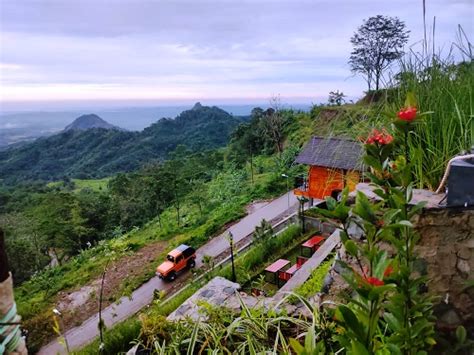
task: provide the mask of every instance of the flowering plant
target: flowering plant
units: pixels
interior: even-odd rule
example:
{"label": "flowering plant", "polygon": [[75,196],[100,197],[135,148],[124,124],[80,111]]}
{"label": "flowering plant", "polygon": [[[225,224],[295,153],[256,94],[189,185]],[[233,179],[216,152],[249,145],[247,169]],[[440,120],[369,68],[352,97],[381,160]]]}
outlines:
{"label": "flowering plant", "polygon": [[[417,240],[417,236],[410,221],[423,207],[423,203],[411,204],[412,194],[412,168],[409,160],[407,142],[417,116],[416,103],[412,94],[407,99],[406,108],[399,111],[393,125],[394,129],[393,135],[384,130],[373,130],[364,142],[365,151],[364,162],[371,170],[367,174],[371,181],[372,190],[377,197],[376,201],[371,200],[359,190],[356,194],[355,203],[352,207],[346,205],[348,198],[348,189],[344,190],[342,200],[338,202],[331,198],[326,199],[327,210],[317,209],[321,215],[336,221],[342,228],[340,235],[346,251],[352,258],[356,267],[351,266],[346,262],[340,261],[343,277],[356,294],[347,304],[337,306],[334,317],[339,324],[337,339],[345,348],[348,353],[363,354],[382,353],[393,354],[416,354],[425,351],[435,344],[431,299],[421,292],[424,277],[414,277],[413,266],[415,261],[414,246]],[[356,241],[355,234],[361,238],[360,242]]]}
{"label": "flowering plant", "polygon": [[411,122],[416,118],[417,113],[417,109],[418,108],[409,106],[401,110],[397,113],[397,115],[399,119],[404,121]]}

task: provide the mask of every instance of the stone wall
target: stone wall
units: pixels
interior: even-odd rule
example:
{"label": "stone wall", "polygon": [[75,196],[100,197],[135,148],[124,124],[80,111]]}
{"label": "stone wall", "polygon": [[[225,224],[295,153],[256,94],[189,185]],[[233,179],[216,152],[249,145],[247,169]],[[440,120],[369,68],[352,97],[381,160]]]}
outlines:
{"label": "stone wall", "polygon": [[466,288],[467,280],[474,280],[474,210],[448,209],[432,209],[423,211],[415,222],[416,228],[419,233],[420,237],[416,250],[422,262],[418,265],[419,271],[428,273],[428,292],[438,297],[435,313],[438,318],[438,324],[439,328],[452,329],[462,323],[470,328],[474,327],[474,287]]}

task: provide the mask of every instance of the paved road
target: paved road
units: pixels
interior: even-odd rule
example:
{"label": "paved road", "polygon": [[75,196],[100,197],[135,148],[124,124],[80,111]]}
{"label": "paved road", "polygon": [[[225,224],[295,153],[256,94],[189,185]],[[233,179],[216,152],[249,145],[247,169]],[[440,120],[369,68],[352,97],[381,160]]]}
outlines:
{"label": "paved road", "polygon": [[[136,313],[141,309],[152,302],[155,290],[166,290],[172,287],[174,284],[164,282],[157,277],[154,277],[134,291],[131,298],[123,297],[116,303],[109,306],[103,310],[102,315],[106,327],[110,328],[115,324],[128,318]],[[298,202],[295,196],[291,192],[272,201],[253,212],[229,228],[233,235],[235,244],[254,231],[255,227],[261,223],[262,219],[269,221],[283,214],[288,213],[288,204],[291,211],[295,211]],[[98,335],[98,313],[87,320],[80,326],[73,328],[66,332],[65,336],[71,350],[81,348],[94,340]],[[214,238],[197,250],[197,267],[202,266],[202,258],[204,255],[217,256],[226,250],[229,246],[226,236],[227,232]],[[39,352],[40,355],[52,355],[60,353],[66,354],[64,347],[56,340],[42,348]]]}

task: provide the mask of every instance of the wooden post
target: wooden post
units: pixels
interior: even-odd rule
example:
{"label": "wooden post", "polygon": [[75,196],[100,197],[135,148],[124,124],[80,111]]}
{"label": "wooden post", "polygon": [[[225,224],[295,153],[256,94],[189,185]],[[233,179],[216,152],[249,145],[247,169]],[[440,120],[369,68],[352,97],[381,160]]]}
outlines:
{"label": "wooden post", "polygon": [[[4,233],[2,229],[0,229],[0,322],[6,317],[14,306],[13,284],[11,275],[8,269],[8,262],[5,248],[4,237]],[[27,351],[24,339],[21,336],[18,326],[20,320],[20,316],[14,314],[3,321],[6,323],[0,323],[0,330],[4,330],[0,334],[0,353],[3,349],[2,345],[5,345],[5,354],[14,355],[26,355]],[[3,344],[4,340],[11,335],[11,339],[7,344]],[[16,343],[10,350],[8,345]]]}

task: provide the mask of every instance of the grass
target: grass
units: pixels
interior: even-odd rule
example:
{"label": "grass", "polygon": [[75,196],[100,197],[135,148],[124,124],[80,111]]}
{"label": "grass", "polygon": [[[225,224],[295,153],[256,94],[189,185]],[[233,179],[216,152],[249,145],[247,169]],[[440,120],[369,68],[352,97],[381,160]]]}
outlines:
{"label": "grass", "polygon": [[314,106],[310,114],[313,121],[311,125],[314,133],[320,136],[341,136],[353,139],[366,136],[371,129],[385,127],[390,131],[397,112],[405,106],[405,100],[409,92],[416,96],[418,112],[424,114],[417,119],[414,132],[409,135],[409,158],[414,167],[414,181],[417,188],[424,188],[435,190],[440,182],[448,161],[456,155],[469,150],[474,143],[474,63],[470,61],[455,64],[451,58],[443,59],[436,55],[424,56],[418,53],[414,53],[401,63],[401,71],[393,87],[381,90],[378,101],[369,104],[366,99],[359,103],[333,107]]}
{"label": "grass", "polygon": [[[106,191],[108,187],[108,183],[111,178],[105,178],[101,179],[71,179],[74,184],[73,192],[78,192],[84,189],[90,189],[94,191]],[[64,181],[57,181],[55,182],[51,182],[46,185],[49,187],[60,187],[64,186]]]}
{"label": "grass", "polygon": [[[113,328],[107,329],[104,333],[104,340],[105,346],[103,354],[109,355],[114,355],[122,352],[126,349],[131,348],[131,342],[139,337],[141,329],[141,323],[136,316],[123,322],[116,324]],[[75,355],[86,355],[99,353],[100,339],[98,338],[91,343],[80,350],[71,352]]]}
{"label": "grass", "polygon": [[419,120],[415,130],[409,140],[409,158],[414,165],[415,180],[418,188],[436,189],[440,182],[448,161],[454,156],[464,151],[469,150],[474,142],[474,63],[472,62],[455,65],[449,59],[444,61],[435,56],[426,60],[417,55],[414,55],[403,62],[402,72],[404,79],[401,83],[399,94],[392,107],[394,111],[403,106],[406,95],[409,91],[415,94],[419,111],[429,113]]}

